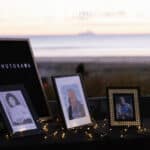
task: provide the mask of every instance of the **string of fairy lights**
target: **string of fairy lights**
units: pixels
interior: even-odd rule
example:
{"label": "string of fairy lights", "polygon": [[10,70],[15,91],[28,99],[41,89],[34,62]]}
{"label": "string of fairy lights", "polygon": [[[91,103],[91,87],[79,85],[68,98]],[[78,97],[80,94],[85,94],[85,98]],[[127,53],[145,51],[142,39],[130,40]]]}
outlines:
{"label": "string of fairy lights", "polygon": [[[71,136],[77,135],[79,136],[83,135],[81,136],[86,140],[92,140],[97,139],[101,140],[112,135],[114,131],[113,131],[114,129],[109,125],[109,121],[106,117],[104,120],[100,121],[95,121],[93,118],[93,124],[90,126],[75,128],[68,130],[63,127],[58,128],[56,129],[52,129],[49,125],[48,123],[44,124],[43,126],[43,130],[45,133],[44,140],[51,138],[57,141],[58,140],[64,140],[70,137]],[[126,139],[130,134],[130,130],[131,126],[126,126],[128,127],[121,127],[119,130],[118,137],[121,139]],[[138,126],[134,128],[134,131],[135,135],[146,135],[150,134],[150,129],[146,128],[143,126]]]}
{"label": "string of fairy lights", "polygon": [[105,119],[101,122],[97,122],[93,120],[93,124],[85,127],[74,128],[69,130],[66,129],[62,126],[58,127],[60,128],[55,129],[51,128],[48,123],[45,123],[42,128],[45,133],[44,138],[45,140],[51,138],[55,139],[56,140],[61,140],[68,139],[66,138],[73,136],[71,137],[75,137],[77,135],[81,135],[79,136],[87,140],[91,140],[94,139],[95,136],[105,137],[106,135],[110,134],[112,130],[108,127],[108,121],[109,120]]}
{"label": "string of fairy lights", "polygon": [[[116,131],[112,131],[115,130],[109,125],[109,121],[106,117],[104,120],[100,121],[95,121],[93,118],[93,124],[88,126],[78,127],[80,128],[74,128],[69,130],[65,129],[63,125],[61,123],[57,117],[56,121],[53,126],[49,123],[47,122],[40,122],[41,126],[42,126],[43,136],[42,135],[43,140],[48,140],[50,139],[56,142],[58,142],[69,139],[72,137],[71,139],[73,139],[75,137],[78,139],[82,138],[83,139],[86,141],[95,140],[104,140],[106,136],[107,137],[109,137]],[[128,127],[124,127],[120,128],[118,134],[117,133],[118,138],[123,139],[127,139],[127,138],[130,134],[130,126],[126,126]],[[150,135],[150,129],[143,126],[138,126],[134,128],[134,134],[139,135]],[[12,136],[13,135],[7,134],[6,133],[5,138],[8,140],[10,140]],[[79,137],[81,138],[78,138]]]}

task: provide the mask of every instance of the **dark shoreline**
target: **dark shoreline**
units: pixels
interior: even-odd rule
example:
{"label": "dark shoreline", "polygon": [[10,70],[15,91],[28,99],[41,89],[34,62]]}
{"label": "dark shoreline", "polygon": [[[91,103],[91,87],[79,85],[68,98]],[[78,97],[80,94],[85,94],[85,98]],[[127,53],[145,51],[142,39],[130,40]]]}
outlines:
{"label": "dark shoreline", "polygon": [[61,63],[65,62],[70,63],[89,63],[87,62],[94,63],[123,63],[121,62],[126,63],[135,63],[139,64],[140,63],[145,63],[143,64],[148,63],[149,65],[150,61],[150,56],[128,56],[130,57],[126,56],[116,56],[112,57],[36,57],[35,59],[37,63],[47,63],[51,62],[56,63]]}

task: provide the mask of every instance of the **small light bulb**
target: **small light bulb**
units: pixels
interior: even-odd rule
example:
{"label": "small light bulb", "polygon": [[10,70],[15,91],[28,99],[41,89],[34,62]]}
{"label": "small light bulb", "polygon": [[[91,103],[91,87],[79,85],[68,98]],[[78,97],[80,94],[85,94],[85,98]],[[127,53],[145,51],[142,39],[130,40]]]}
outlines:
{"label": "small light bulb", "polygon": [[66,134],[65,133],[64,131],[61,136],[62,138],[63,139],[64,139]]}
{"label": "small light bulb", "polygon": [[96,123],[93,128],[96,129],[98,128],[98,124]]}
{"label": "small light bulb", "polygon": [[103,134],[100,135],[102,139],[104,136]]}
{"label": "small light bulb", "polygon": [[127,129],[125,127],[124,131],[127,132]]}
{"label": "small light bulb", "polygon": [[141,128],[141,126],[138,126],[139,131]]}
{"label": "small light bulb", "polygon": [[88,135],[91,140],[93,137],[93,136],[90,132]]}
{"label": "small light bulb", "polygon": [[87,129],[88,130],[90,130],[89,126]]}
{"label": "small light bulb", "polygon": [[9,139],[9,135],[7,133],[5,136],[7,140]]}
{"label": "small light bulb", "polygon": [[45,141],[48,137],[46,136],[44,136]]}
{"label": "small light bulb", "polygon": [[58,133],[58,131],[55,131],[53,134],[54,138]]}

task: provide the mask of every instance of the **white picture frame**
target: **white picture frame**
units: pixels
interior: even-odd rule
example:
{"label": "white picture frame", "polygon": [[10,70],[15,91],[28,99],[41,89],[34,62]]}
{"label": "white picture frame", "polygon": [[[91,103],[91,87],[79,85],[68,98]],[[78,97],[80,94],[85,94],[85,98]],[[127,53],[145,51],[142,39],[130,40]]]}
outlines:
{"label": "white picture frame", "polygon": [[82,85],[81,78],[79,75],[73,75],[69,76],[59,76],[53,77],[53,80],[59,101],[60,104],[67,129],[69,129],[82,126],[87,125],[92,123],[90,115],[89,108],[88,110],[87,98],[85,95],[84,89]]}

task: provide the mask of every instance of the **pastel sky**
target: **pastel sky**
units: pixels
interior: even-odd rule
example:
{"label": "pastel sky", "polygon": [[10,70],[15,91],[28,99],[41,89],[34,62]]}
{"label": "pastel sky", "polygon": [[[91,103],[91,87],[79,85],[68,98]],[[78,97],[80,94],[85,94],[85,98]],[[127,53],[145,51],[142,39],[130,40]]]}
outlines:
{"label": "pastel sky", "polygon": [[6,35],[43,34],[75,34],[82,33],[87,31],[92,32],[99,34],[122,33],[150,33],[150,0],[0,0],[0,35]]}

